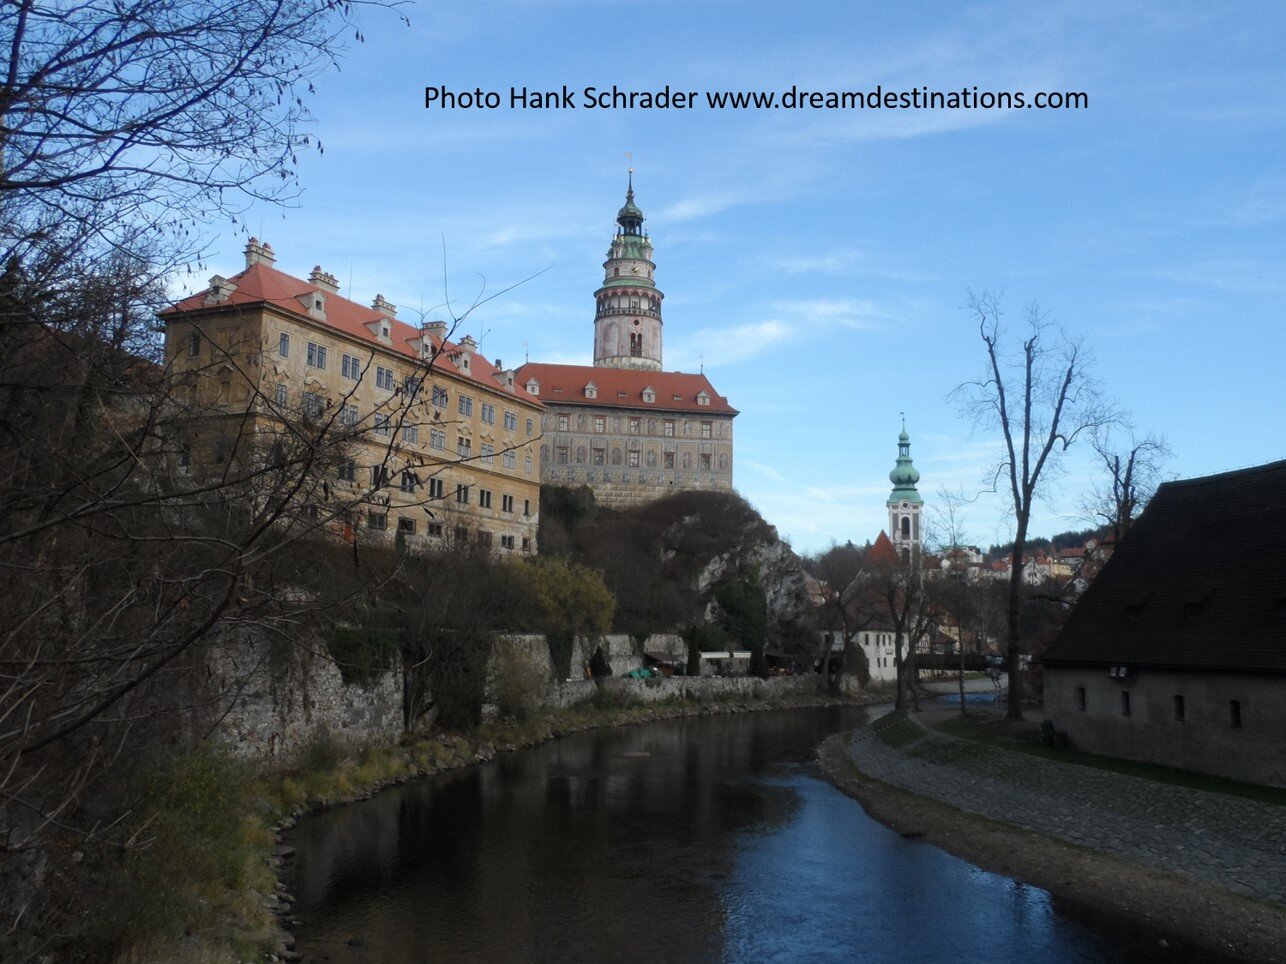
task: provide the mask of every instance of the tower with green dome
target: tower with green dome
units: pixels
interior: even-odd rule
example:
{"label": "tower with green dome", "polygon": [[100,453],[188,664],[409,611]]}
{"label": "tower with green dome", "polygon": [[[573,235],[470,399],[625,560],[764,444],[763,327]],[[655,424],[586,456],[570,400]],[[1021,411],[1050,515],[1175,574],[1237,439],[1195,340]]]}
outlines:
{"label": "tower with green dome", "polygon": [[634,199],[631,168],[625,204],[619,211],[616,220],[618,227],[604,263],[605,275],[603,285],[595,294],[596,303],[594,365],[598,367],[658,371],[662,370],[662,332],[661,303],[664,295],[655,285],[651,241],[643,229],[644,216]]}
{"label": "tower with green dome", "polygon": [[898,439],[898,455],[895,466],[889,476],[893,488],[888,501],[890,535],[894,544],[904,556],[917,552],[922,548],[921,519],[923,501],[916,487],[920,477],[918,470],[914,467],[910,453],[910,439],[903,420],[903,427]]}

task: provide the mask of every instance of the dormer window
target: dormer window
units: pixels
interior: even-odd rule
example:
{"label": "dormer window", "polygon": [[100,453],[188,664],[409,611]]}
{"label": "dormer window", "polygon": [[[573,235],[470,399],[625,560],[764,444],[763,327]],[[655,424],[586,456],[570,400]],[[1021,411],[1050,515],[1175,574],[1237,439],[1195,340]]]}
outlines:
{"label": "dormer window", "polygon": [[597,395],[597,389],[596,385],[592,380],[586,384],[584,391],[585,397],[589,399],[596,399]]}
{"label": "dormer window", "polygon": [[387,323],[382,323],[380,331],[380,337],[384,339],[391,339],[391,326]]}
{"label": "dormer window", "polygon": [[646,403],[653,403],[655,400],[655,391],[649,386],[644,389],[642,393],[642,400]]}
{"label": "dormer window", "polygon": [[696,397],[698,405],[703,406],[709,406],[710,402],[710,397],[708,393],[703,390]]}
{"label": "dormer window", "polygon": [[539,382],[533,378],[526,383],[525,388],[528,393],[534,396],[539,395],[540,391]]}

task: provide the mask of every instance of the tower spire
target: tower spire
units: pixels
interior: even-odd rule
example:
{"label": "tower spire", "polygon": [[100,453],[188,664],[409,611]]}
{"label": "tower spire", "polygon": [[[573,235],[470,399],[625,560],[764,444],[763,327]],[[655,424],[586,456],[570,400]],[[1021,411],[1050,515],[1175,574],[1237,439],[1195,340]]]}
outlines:
{"label": "tower spire", "polygon": [[644,214],[636,204],[632,181],[633,164],[628,168],[626,201],[616,217],[618,227],[603,265],[605,274],[602,287],[595,293],[596,305],[594,355],[594,366],[647,370],[660,370],[662,366],[662,330],[661,309],[662,293],[655,285],[651,241],[643,230]]}
{"label": "tower spire", "polygon": [[894,486],[887,502],[892,540],[900,550],[917,551],[922,547],[921,516],[923,501],[916,487],[921,475],[914,466],[910,453],[910,439],[905,426],[905,416],[902,412],[902,430],[898,438],[898,454],[895,466],[888,477]]}

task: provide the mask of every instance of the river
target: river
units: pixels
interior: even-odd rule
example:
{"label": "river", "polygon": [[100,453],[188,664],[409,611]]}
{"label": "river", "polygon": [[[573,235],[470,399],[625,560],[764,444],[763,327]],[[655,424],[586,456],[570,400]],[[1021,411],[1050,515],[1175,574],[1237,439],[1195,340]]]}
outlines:
{"label": "river", "polygon": [[860,709],[832,708],[700,717],[585,732],[387,791],[370,800],[301,819],[289,840],[297,849],[291,885],[302,923],[296,945],[306,961],[370,961],[386,964],[427,961],[939,961],[1042,962],[1126,961],[1128,950],[1066,917],[1045,891],[979,869],[921,841],[905,839],[875,821],[822,779],[810,761],[823,737],[861,722]]}

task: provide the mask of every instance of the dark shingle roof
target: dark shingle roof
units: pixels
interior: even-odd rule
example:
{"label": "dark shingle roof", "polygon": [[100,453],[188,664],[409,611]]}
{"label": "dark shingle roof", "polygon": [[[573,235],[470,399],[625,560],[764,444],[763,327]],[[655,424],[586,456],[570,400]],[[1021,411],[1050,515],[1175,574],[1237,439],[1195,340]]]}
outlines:
{"label": "dark shingle roof", "polygon": [[1107,564],[1082,597],[1056,642],[1044,654],[1047,664],[1118,664],[1136,667],[1286,673],[1286,460],[1263,466],[1162,485]]}

